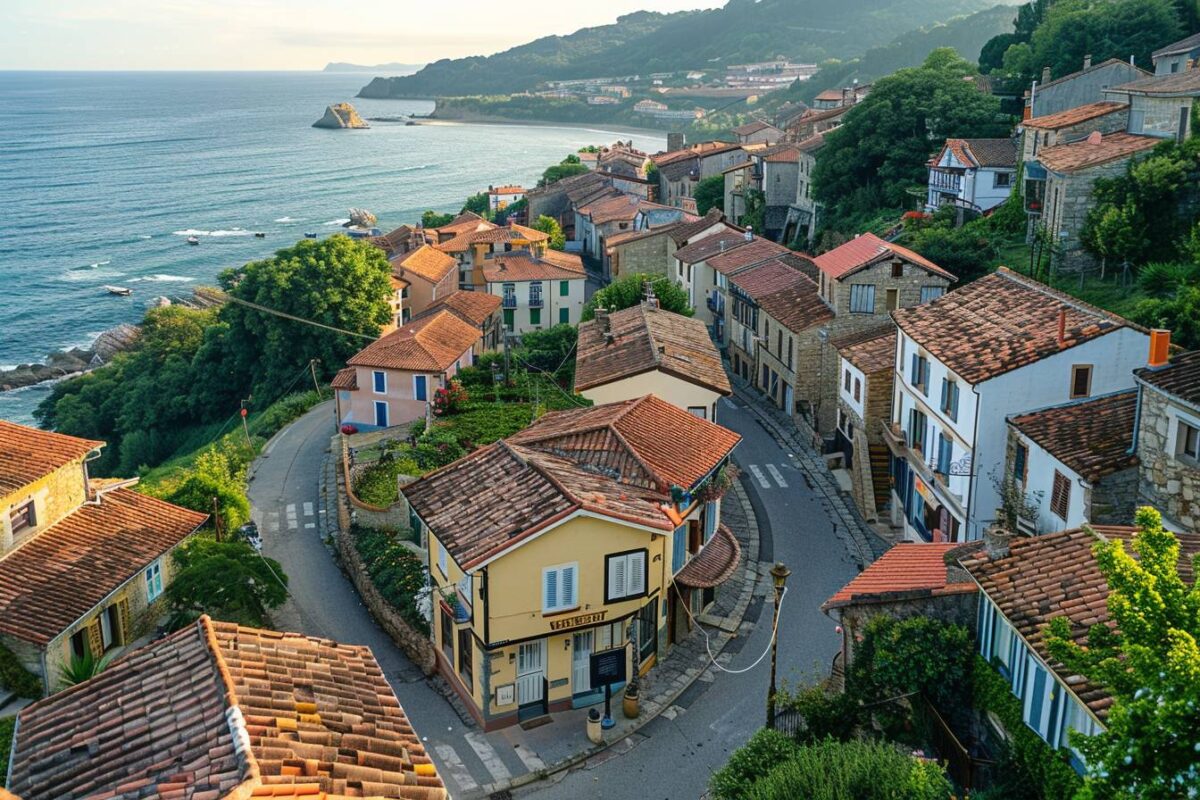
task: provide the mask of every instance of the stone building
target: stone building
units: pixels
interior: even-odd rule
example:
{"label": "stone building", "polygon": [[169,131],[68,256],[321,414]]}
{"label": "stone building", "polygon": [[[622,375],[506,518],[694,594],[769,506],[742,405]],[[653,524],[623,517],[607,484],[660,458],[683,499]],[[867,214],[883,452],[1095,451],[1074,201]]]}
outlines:
{"label": "stone building", "polygon": [[1022,131],[1020,160],[1028,166],[1042,150],[1054,146],[1084,139],[1094,131],[1107,134],[1125,131],[1128,120],[1128,104],[1124,102],[1104,100],[1056,113],[1026,120],[1021,124]]}
{"label": "stone building", "polygon": [[811,244],[819,223],[820,204],[816,202],[813,192],[812,174],[816,165],[816,154],[823,147],[825,138],[824,133],[818,133],[797,143],[798,159],[796,189],[796,195],[789,209],[784,225],[784,231],[781,241],[789,245],[794,242]]}
{"label": "stone building", "polygon": [[[1135,379],[1140,391],[1138,422],[1134,447],[1140,461],[1138,494],[1140,503],[1154,506],[1163,514],[1165,526],[1177,531],[1194,531],[1200,521],[1200,350],[1179,355],[1165,363],[1159,358],[1152,358],[1149,366],[1135,371]],[[1162,332],[1156,332],[1158,341],[1162,342]]]}
{"label": "stone building", "polygon": [[1025,94],[1026,117],[1038,117],[1058,113],[1106,99],[1104,93],[1108,88],[1149,76],[1149,72],[1132,65],[1123,59],[1114,58],[1095,64],[1091,64],[1091,56],[1086,56],[1081,70],[1052,80],[1049,66],[1045,67],[1040,80],[1031,92]]}
{"label": "stone building", "polygon": [[720,209],[713,208],[703,217],[694,221],[678,220],[640,230],[625,232],[608,237],[606,241],[606,256],[612,279],[616,279],[625,274],[670,275],[674,265],[674,255],[678,249],[725,229],[724,216]]}
{"label": "stone building", "polygon": [[[833,319],[833,312],[820,296],[816,283],[800,272],[799,277],[783,290],[762,294],[757,299],[759,309],[757,335],[758,366],[754,373],[754,383],[775,405],[791,414],[795,412],[795,394],[808,395],[820,372],[811,368],[819,338],[806,332]],[[738,288],[747,282],[740,274],[731,279]]]}
{"label": "stone building", "polygon": [[837,377],[838,403],[835,442],[843,457],[843,465],[850,478],[851,494],[864,518],[870,522],[884,517],[890,498],[889,455],[883,436],[884,427],[890,422],[894,377],[896,331],[894,323],[889,320],[880,326],[835,338],[830,341],[839,358]]}

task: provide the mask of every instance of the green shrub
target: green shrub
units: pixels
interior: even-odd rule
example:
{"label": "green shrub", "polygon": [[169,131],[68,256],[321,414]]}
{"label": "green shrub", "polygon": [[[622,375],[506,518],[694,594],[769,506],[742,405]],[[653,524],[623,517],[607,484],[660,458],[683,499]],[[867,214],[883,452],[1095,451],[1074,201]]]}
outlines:
{"label": "green shrub", "polygon": [[20,662],[15,654],[0,642],[0,685],[18,696],[31,699],[41,698],[43,691],[42,680],[36,675],[26,669]]}
{"label": "green shrub", "polygon": [[804,726],[797,738],[804,743],[820,741],[830,738],[840,741],[850,740],[863,720],[864,712],[855,696],[842,692],[829,692],[818,686],[810,686],[791,692],[785,690],[777,695],[777,708],[795,710],[804,719]]}
{"label": "green shrub", "polygon": [[357,497],[363,502],[380,507],[390,506],[399,500],[398,487],[398,478],[402,475],[418,477],[424,473],[412,454],[412,448],[406,444],[394,452],[386,453],[379,461],[364,469],[355,480],[354,491]]}
{"label": "green shrub", "polygon": [[398,531],[375,530],[353,525],[350,534],[376,588],[387,602],[399,611],[403,619],[418,630],[429,634],[429,624],[417,611],[415,603],[416,594],[426,585],[425,566],[420,557],[401,543],[403,538]]}
{"label": "green shrub", "polygon": [[9,762],[16,724],[16,716],[9,716],[11,717],[0,718],[0,775],[8,775]]}
{"label": "green shrub", "polygon": [[278,400],[266,408],[252,426],[255,435],[269,437],[300,417],[324,399],[314,390],[289,395]]}
{"label": "green shrub", "polygon": [[59,667],[59,688],[64,689],[84,682],[96,676],[108,666],[108,658],[103,655],[97,656],[90,652],[86,652],[81,656],[73,653],[68,662]]}
{"label": "green shrub", "polygon": [[747,796],[754,784],[779,764],[791,758],[797,751],[797,744],[787,735],[778,731],[764,728],[756,732],[746,744],[734,751],[726,765],[712,775],[709,785],[713,800],[736,800]]}
{"label": "green shrub", "polygon": [[856,741],[842,742],[828,740],[818,744],[803,746],[754,784],[747,793],[737,796],[752,800],[911,800],[947,800],[953,796],[953,788],[940,766],[932,762],[919,760],[886,743]]}
{"label": "green shrub", "polygon": [[1147,294],[1157,298],[1163,298],[1174,294],[1181,288],[1195,285],[1200,282],[1200,264],[1168,263],[1151,263],[1142,268],[1138,276],[1138,285]]}
{"label": "green shrub", "polygon": [[863,629],[863,640],[858,647],[848,675],[848,686],[867,702],[912,692],[922,693],[941,709],[958,707],[969,694],[973,655],[969,632],[964,627],[925,617],[916,617],[900,620],[880,615],[871,619]]}
{"label": "green shrub", "polygon": [[175,631],[206,613],[218,619],[255,627],[268,627],[270,610],[279,607],[287,598],[287,578],[278,562],[263,556],[245,542],[195,538],[174,553],[175,574],[165,593],[170,615],[169,626]]}

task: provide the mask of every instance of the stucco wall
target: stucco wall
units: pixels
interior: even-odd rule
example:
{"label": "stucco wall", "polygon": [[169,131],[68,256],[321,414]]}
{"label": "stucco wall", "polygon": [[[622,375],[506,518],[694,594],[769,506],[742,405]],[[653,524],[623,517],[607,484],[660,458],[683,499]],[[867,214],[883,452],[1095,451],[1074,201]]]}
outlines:
{"label": "stucco wall", "polygon": [[655,370],[584,390],[580,394],[598,404],[638,398],[648,394],[653,394],[684,410],[699,407],[706,410],[705,418],[711,420],[720,394],[712,390],[659,371]]}

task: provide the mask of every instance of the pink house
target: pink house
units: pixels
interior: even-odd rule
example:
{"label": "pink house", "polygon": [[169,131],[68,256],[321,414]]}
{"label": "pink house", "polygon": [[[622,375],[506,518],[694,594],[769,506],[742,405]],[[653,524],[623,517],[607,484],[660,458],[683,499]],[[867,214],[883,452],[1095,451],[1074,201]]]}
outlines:
{"label": "pink house", "polygon": [[423,245],[417,249],[399,254],[391,259],[393,287],[401,292],[401,323],[425,310],[436,301],[458,289],[458,265],[455,258],[428,245]]}
{"label": "pink house", "polygon": [[348,366],[337,374],[332,383],[335,392],[339,424],[351,424],[362,430],[385,428],[415,420],[423,416],[428,402],[437,388],[441,387],[462,367],[472,363],[474,346],[480,337],[480,330],[447,309],[409,323],[375,341],[348,360]]}

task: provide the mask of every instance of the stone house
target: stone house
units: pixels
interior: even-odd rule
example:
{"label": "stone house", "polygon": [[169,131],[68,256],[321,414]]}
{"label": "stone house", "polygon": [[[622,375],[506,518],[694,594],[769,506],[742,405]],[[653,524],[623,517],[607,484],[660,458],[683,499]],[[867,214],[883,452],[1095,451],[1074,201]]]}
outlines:
{"label": "stone house", "polygon": [[[760,338],[764,323],[760,303],[761,299],[790,288],[799,289],[793,299],[799,301],[802,295],[806,313],[814,306],[803,290],[812,280],[791,264],[777,257],[770,257],[764,260],[757,260],[721,273],[727,280],[725,289],[728,299],[728,332],[726,350],[734,372],[765,392],[772,392],[776,405],[781,405],[780,397],[786,402],[788,395],[785,384],[779,380],[778,371],[767,369],[760,371],[760,365],[766,366],[760,359]],[[786,368],[786,361],[780,349],[776,349],[774,363],[782,369]],[[802,353],[796,353],[796,364],[802,357]],[[819,310],[810,313],[821,314]]]}
{"label": "stone house", "polygon": [[1196,33],[1179,41],[1173,43],[1153,52],[1152,57],[1156,75],[1164,75],[1184,72],[1195,67],[1200,58],[1200,33]]}
{"label": "stone house", "polygon": [[940,152],[930,161],[926,205],[926,211],[933,212],[945,205],[982,213],[996,207],[1007,199],[1015,183],[1017,162],[1016,146],[1011,138],[988,139],[947,139]]}
{"label": "stone house", "polygon": [[[1138,494],[1139,502],[1157,508],[1163,514],[1165,526],[1177,531],[1195,531],[1200,523],[1200,351],[1177,355],[1164,364],[1165,354],[1160,343],[1152,355],[1150,365],[1134,372],[1139,394],[1139,406],[1134,448],[1140,462]],[[1162,333],[1156,332],[1156,342],[1162,342]]]}
{"label": "stone house", "polygon": [[884,325],[832,338],[831,345],[838,354],[838,402],[835,444],[843,457],[843,467],[850,478],[851,494],[865,520],[872,521],[886,517],[891,495],[888,451],[882,432],[890,422],[894,378],[896,327],[890,320]]}
{"label": "stone house", "polygon": [[783,144],[765,150],[754,158],[761,160],[762,181],[761,186],[765,203],[763,236],[785,244],[790,240],[784,235],[790,208],[795,201],[799,179],[801,153],[795,145]]}
{"label": "stone house", "polygon": [[526,252],[536,256],[544,254],[549,245],[549,235],[539,230],[513,223],[510,218],[509,224],[503,227],[488,223],[487,227],[461,234],[447,241],[436,244],[434,248],[455,258],[458,265],[458,289],[470,291],[480,291],[484,288],[485,280],[483,276],[484,266],[499,253]]}
{"label": "stone house", "polygon": [[670,275],[674,267],[674,254],[678,249],[725,229],[723,212],[713,207],[705,216],[693,221],[678,220],[608,237],[606,241],[606,256],[612,280],[625,274]]}
{"label": "stone house", "polygon": [[579,326],[574,391],[597,404],[633,399],[652,394],[700,418],[715,422],[718,399],[733,393],[719,353],[713,343],[703,322],[662,309],[649,301],[614,313],[597,309],[596,318]]}
{"label": "stone house", "polygon": [[[798,276],[782,289],[758,294],[752,298],[758,305],[756,336],[757,367],[751,369],[755,387],[765,394],[773,404],[791,414],[795,413],[797,394],[811,394],[820,370],[811,369],[814,357],[819,357],[819,338],[808,333],[816,327],[829,322],[833,317],[833,312],[820,296],[816,283],[801,271]],[[752,268],[729,277],[736,296],[749,295],[766,270]],[[779,263],[792,266],[781,259]]]}
{"label": "stone house", "polygon": [[789,122],[786,131],[786,140],[794,142],[800,142],[818,134],[827,132],[841,125],[845,114],[849,111],[852,105],[845,105],[823,110],[810,109],[803,114]]}
{"label": "stone house", "polygon": [[526,193],[527,205],[527,219],[532,221],[543,215],[549,216],[559,221],[569,239],[573,238],[570,234],[574,224],[573,204],[583,202],[589,195],[612,187],[612,177],[596,170],[584,174],[562,179],[547,185],[529,189]]}
{"label": "stone house", "polygon": [[717,234],[722,238],[700,242],[698,249],[689,245],[687,257],[700,259],[689,265],[680,256],[686,253],[682,250],[677,253],[677,262],[680,268],[677,278],[688,293],[697,317],[709,324],[719,345],[724,347],[729,341],[728,316],[726,312],[731,296],[729,278],[750,268],[780,259],[787,265],[799,270],[806,268],[815,275],[815,269],[809,260],[798,254],[793,254],[786,248],[747,230],[735,235],[733,231]]}
{"label": "stone house", "polygon": [[1093,131],[1107,134],[1125,131],[1128,123],[1128,103],[1111,100],[1104,100],[1044,116],[1028,119],[1021,123],[1022,134],[1020,158],[1027,170],[1041,150],[1058,145],[1085,139]]}
{"label": "stone house", "polygon": [[1028,519],[1020,512],[1022,532],[1032,534],[1077,527],[1086,523],[1115,524],[1133,519],[1138,482],[1137,457],[1132,451],[1137,404],[1137,393],[1131,389],[1010,416],[1004,475],[1010,478],[1036,512]]}
{"label": "stone house", "polygon": [[1200,65],[1193,64],[1191,68],[1182,72],[1150,76],[1110,88],[1105,93],[1107,99],[1129,102],[1130,106],[1127,131],[1132,134],[1175,139],[1182,142],[1192,134],[1192,108],[1200,94]]}
{"label": "stone house", "polygon": [[738,144],[773,144],[783,138],[783,131],[772,124],[761,120],[754,120],[731,130]]}
{"label": "stone house", "polygon": [[1104,92],[1109,88],[1130,82],[1151,75],[1147,71],[1132,65],[1124,60],[1116,58],[1093,64],[1090,56],[1085,56],[1082,70],[1051,80],[1049,67],[1044,67],[1041,79],[1025,97],[1025,118],[1040,117],[1058,113],[1106,99]]}
{"label": "stone house", "polygon": [[796,143],[795,147],[798,152],[797,167],[796,194],[788,210],[781,242],[790,245],[796,241],[806,245],[811,244],[819,223],[820,207],[813,194],[812,174],[816,165],[816,155],[824,144],[824,133],[818,133]]}
{"label": "stone house", "polygon": [[114,658],[152,630],[164,612],[160,598],[176,574],[172,553],[201,527],[207,516],[131,490],[137,480],[90,479],[87,463],[97,457],[104,443],[31,428],[0,420],[0,643],[15,656],[19,665],[37,677],[46,693],[59,689],[61,670],[77,657]]}
{"label": "stone house", "polygon": [[437,669],[484,730],[492,730],[563,710],[597,705],[605,700],[602,687],[591,683],[591,654],[607,652],[623,659],[626,676],[643,675],[692,629],[691,619],[704,611],[741,560],[738,541],[720,521],[720,490],[709,491],[741,437],[652,395],[638,399],[547,413],[517,434],[480,449],[406,486],[402,491],[428,541],[428,570],[435,594],[431,638],[437,652]]}
{"label": "stone house", "polygon": [[[459,289],[459,267],[455,258],[431,245],[423,245],[418,248],[395,256],[389,261],[392,267],[393,287],[404,298],[402,316],[406,311],[409,318],[424,311],[437,300]],[[409,284],[396,289],[398,281]]]}
{"label": "stone house", "polygon": [[716,283],[715,273],[707,265],[707,259],[741,246],[747,242],[746,231],[723,222],[718,230],[703,238],[691,242],[675,251],[670,275],[687,291],[690,304],[695,311],[695,317],[703,321],[711,327],[718,342],[723,342],[721,327],[724,305]]}
{"label": "stone house", "polygon": [[693,197],[696,183],[705,178],[721,174],[729,167],[745,160],[745,154],[740,144],[717,141],[709,141],[689,145],[681,149],[655,155],[650,158],[658,170],[660,184],[659,201],[667,205],[687,208],[690,200],[694,206]]}
{"label": "stone house", "polygon": [[381,429],[410,422],[426,415],[426,403],[432,401],[434,392],[444,386],[463,367],[471,365],[474,360],[474,347],[480,336],[480,329],[444,308],[414,320],[370,344],[346,361],[347,367],[338,373],[330,384],[334,390],[338,425],[354,425],[359,430]]}

